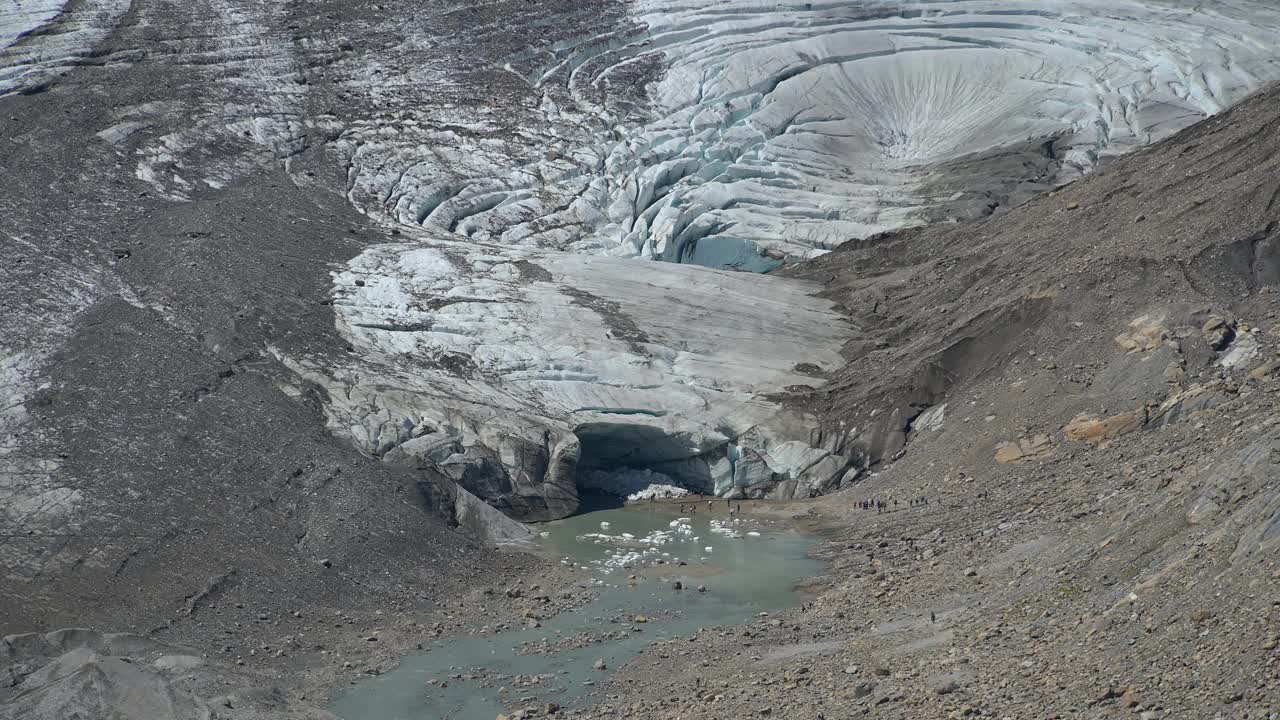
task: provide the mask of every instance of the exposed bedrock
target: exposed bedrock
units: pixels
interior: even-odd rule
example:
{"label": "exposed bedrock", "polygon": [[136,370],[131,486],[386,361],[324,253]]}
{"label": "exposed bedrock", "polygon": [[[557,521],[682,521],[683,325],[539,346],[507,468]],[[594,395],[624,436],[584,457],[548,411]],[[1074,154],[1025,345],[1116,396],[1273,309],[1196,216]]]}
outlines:
{"label": "exposed bedrock", "polygon": [[1116,155],[1161,138],[1225,108],[1279,74],[1280,10],[1268,3],[1043,2],[809,3],[645,1],[631,6],[634,25],[512,55],[502,66],[522,82],[537,112],[517,128],[489,108],[405,108],[394,118],[352,125],[335,144],[350,157],[349,198],[362,209],[481,241],[761,271],[888,229],[986,215],[1087,172]]}
{"label": "exposed bedrock", "polygon": [[367,249],[337,276],[334,303],[339,331],[350,340],[352,362],[329,368],[306,358],[282,356],[307,382],[323,388],[330,425],[368,453],[396,463],[429,463],[471,493],[520,520],[547,520],[574,512],[578,501],[577,471],[628,468],[658,470],[697,491],[740,497],[809,495],[837,484],[852,462],[811,440],[815,419],[783,409],[775,398],[789,389],[820,387],[815,375],[838,368],[850,325],[809,283],[702,268],[428,241]]}

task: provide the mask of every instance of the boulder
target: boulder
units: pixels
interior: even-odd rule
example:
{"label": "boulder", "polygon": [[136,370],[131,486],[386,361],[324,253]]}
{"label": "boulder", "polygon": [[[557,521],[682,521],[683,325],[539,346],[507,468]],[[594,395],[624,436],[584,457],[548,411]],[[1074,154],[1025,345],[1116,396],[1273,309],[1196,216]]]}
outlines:
{"label": "boulder", "polygon": [[1203,323],[1200,330],[1201,337],[1205,344],[1216,351],[1225,349],[1234,335],[1234,328],[1227,320],[1218,315],[1211,315]]}
{"label": "boulder", "polygon": [[1226,400],[1229,394],[1235,391],[1234,386],[1223,379],[1208,383],[1196,384],[1186,389],[1173,392],[1154,410],[1150,412],[1149,425],[1158,428],[1190,417],[1200,412],[1210,409]]}
{"label": "boulder", "polygon": [[1063,435],[1069,441],[1081,441],[1098,443],[1118,437],[1141,429],[1147,421],[1145,409],[1101,418],[1086,414],[1075,416],[1063,429]]}
{"label": "boulder", "polygon": [[995,458],[996,462],[1004,464],[1029,462],[1050,457],[1054,454],[1055,448],[1051,439],[1047,434],[1039,434],[1032,437],[1002,442],[996,446]]}
{"label": "boulder", "polygon": [[1119,348],[1126,352],[1133,353],[1150,351],[1160,347],[1170,336],[1170,330],[1165,324],[1165,316],[1161,314],[1141,316],[1130,322],[1127,330],[1114,338]]}

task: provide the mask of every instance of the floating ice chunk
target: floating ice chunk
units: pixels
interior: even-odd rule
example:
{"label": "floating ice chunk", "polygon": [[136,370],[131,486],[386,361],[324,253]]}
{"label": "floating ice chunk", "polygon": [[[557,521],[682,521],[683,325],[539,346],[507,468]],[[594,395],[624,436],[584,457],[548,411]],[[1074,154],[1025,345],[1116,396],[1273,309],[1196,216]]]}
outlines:
{"label": "floating ice chunk", "polygon": [[601,529],[608,529],[611,527],[611,523],[610,523],[606,521],[602,521],[600,524]]}
{"label": "floating ice chunk", "polygon": [[741,537],[741,534],[727,526],[729,523],[722,521],[713,519],[710,523],[710,529],[712,533],[731,538],[736,538]]}
{"label": "floating ice chunk", "polygon": [[711,546],[708,546],[704,547],[704,552],[708,553],[712,553],[713,551],[713,547]]}
{"label": "floating ice chunk", "polygon": [[748,530],[747,535],[753,537],[760,537],[761,535],[762,534],[756,531],[749,531]]}

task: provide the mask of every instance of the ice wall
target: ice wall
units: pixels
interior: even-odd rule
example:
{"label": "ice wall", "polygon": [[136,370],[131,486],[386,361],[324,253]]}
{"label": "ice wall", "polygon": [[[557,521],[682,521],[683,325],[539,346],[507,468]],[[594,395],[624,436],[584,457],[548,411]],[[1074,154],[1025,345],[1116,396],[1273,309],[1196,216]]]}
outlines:
{"label": "ice wall", "polygon": [[777,398],[787,391],[820,387],[820,374],[842,365],[841,349],[852,326],[808,283],[764,276],[623,259],[425,241],[372,247],[335,277],[334,306],[339,328],[352,344],[351,362],[335,365],[282,356],[306,381],[322,386],[331,425],[372,455],[399,463],[431,462],[470,492],[518,518],[536,520],[565,516],[577,508],[578,471],[614,471],[628,467],[662,473],[688,488],[719,494],[761,496],[782,494],[807,496],[839,482],[851,460],[803,442],[817,421],[783,407]]}

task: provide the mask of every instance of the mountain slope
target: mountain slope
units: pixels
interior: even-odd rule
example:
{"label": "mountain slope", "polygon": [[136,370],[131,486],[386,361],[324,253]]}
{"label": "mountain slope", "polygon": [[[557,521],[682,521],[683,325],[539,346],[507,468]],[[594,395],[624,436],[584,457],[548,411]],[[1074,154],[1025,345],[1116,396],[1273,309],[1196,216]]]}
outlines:
{"label": "mountain slope", "polygon": [[[1280,428],[1280,271],[1278,267],[1280,89],[1271,88],[1226,112],[1058,191],[989,219],[878,236],[785,271],[827,282],[827,293],[862,321],[862,336],[846,349],[851,363],[819,392],[792,400],[824,414],[831,446],[872,464],[868,473],[840,493],[791,509],[832,536],[820,553],[833,563],[808,607],[652,649],[605,689],[631,717],[1061,717],[1270,717],[1280,710],[1280,606],[1273,591],[1280,579]],[[886,503],[884,511],[861,509],[872,499]]]}

